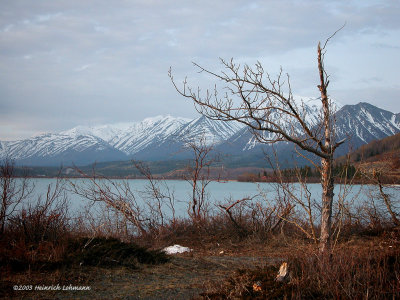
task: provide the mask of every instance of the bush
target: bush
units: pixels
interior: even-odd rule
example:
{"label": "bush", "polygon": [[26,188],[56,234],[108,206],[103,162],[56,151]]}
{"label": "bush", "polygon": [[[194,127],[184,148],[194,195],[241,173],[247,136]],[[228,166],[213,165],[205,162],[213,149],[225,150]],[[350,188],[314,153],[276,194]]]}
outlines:
{"label": "bush", "polygon": [[133,243],[125,243],[113,238],[95,237],[97,238],[83,238],[70,241],[68,247],[68,259],[69,263],[80,265],[99,266],[105,267],[114,266],[124,266],[130,268],[137,268],[137,263],[150,264],[158,264],[168,262],[168,257],[164,252],[146,249]]}
{"label": "bush", "polygon": [[201,295],[202,299],[398,299],[400,295],[400,240],[396,238],[391,240],[386,238],[374,245],[369,244],[357,245],[336,250],[330,257],[321,256],[318,250],[312,248],[300,249],[286,253],[289,267],[289,277],[287,282],[276,282],[276,276],[278,272],[279,264],[273,266],[268,265],[263,268],[237,270],[234,275],[223,282],[209,286],[207,291]]}
{"label": "bush", "polygon": [[9,218],[9,222],[0,240],[2,251],[0,251],[0,265],[9,267],[15,270],[21,270],[31,268],[53,267],[63,260],[65,249],[65,243],[69,233],[67,213],[63,202],[57,203],[46,200],[43,204],[39,199],[37,203],[21,210],[20,212]]}

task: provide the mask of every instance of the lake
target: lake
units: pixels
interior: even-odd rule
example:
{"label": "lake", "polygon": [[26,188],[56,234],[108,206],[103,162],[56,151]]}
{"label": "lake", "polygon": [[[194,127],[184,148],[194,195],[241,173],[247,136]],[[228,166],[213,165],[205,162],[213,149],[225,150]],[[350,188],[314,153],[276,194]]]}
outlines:
{"label": "lake", "polygon": [[[276,184],[272,183],[261,183],[239,182],[234,181],[218,182],[213,181],[207,186],[209,207],[212,212],[218,211],[217,204],[222,203],[227,204],[229,200],[234,201],[247,197],[255,197],[252,201],[266,202],[274,203],[277,195]],[[167,189],[173,192],[175,201],[174,205],[177,217],[183,217],[187,216],[188,202],[191,198],[191,186],[188,182],[181,180],[168,180],[166,181],[156,181],[160,186],[160,190],[166,194]],[[343,198],[344,185],[335,185],[335,204],[339,199],[344,199],[353,205],[358,205],[376,196],[378,190],[375,186],[369,185],[357,185],[347,186],[348,190]],[[87,187],[90,183],[90,179],[71,179],[66,182],[69,210],[72,215],[83,210],[83,207],[91,202],[89,200],[72,192],[70,186],[69,181],[80,187]],[[151,195],[145,192],[149,181],[138,179],[133,179],[129,180],[113,180],[113,184],[120,185],[126,182],[139,205],[146,203],[151,202]],[[35,199],[39,196],[45,197],[49,185],[55,186],[56,179],[42,178],[36,178],[31,180],[35,183]],[[306,188],[310,191],[311,199],[316,203],[320,203],[322,189],[320,184],[308,184]],[[294,190],[294,194],[303,199],[307,194],[300,188],[301,184],[291,184]],[[398,190],[391,188],[386,190],[398,204],[399,198]],[[170,213],[167,205],[163,204],[167,215]],[[117,188],[113,187],[110,190],[115,192]],[[102,185],[106,181],[100,181]]]}

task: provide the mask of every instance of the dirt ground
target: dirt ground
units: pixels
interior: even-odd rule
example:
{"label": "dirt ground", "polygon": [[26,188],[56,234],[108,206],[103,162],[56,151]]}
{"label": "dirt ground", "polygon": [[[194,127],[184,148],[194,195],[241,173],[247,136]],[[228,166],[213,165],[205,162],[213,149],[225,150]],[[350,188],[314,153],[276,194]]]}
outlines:
{"label": "dirt ground", "polygon": [[[12,282],[2,278],[0,288],[3,289],[3,299],[190,299],[199,295],[207,284],[220,281],[232,274],[236,269],[245,268],[263,267],[266,263],[272,263],[277,260],[271,259],[267,260],[264,256],[241,256],[237,253],[212,255],[203,253],[184,254],[172,255],[170,261],[164,264],[156,265],[142,265],[136,270],[124,268],[108,268],[88,267],[77,270],[69,270],[67,275],[59,278],[67,278],[57,282],[57,274],[51,279],[52,274],[32,274],[21,273],[19,278],[14,276]],[[62,288],[71,284],[75,286],[91,286],[89,291],[67,291],[63,290],[53,291],[40,291],[34,290],[37,285],[58,285]],[[33,285],[33,291],[12,291],[15,284],[20,286]]]}

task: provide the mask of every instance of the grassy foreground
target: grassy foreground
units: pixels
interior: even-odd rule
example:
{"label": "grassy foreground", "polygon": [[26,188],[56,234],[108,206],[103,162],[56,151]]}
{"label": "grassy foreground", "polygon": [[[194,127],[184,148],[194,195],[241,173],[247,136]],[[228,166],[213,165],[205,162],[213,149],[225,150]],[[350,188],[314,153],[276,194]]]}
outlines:
{"label": "grassy foreground", "polygon": [[[124,242],[117,238],[95,237],[83,237],[65,228],[62,232],[36,240],[25,235],[21,232],[6,232],[1,241],[0,262],[1,266],[0,295],[1,299],[339,299],[396,299],[400,297],[400,232],[398,228],[385,228],[348,233],[338,241],[332,254],[327,260],[320,257],[316,245],[298,235],[291,228],[265,236],[252,234],[239,236],[230,228],[214,230],[218,224],[206,223],[194,225],[185,223],[185,230],[180,230],[178,225],[167,228],[156,238],[148,236],[136,237]],[[158,249],[175,243],[190,247],[193,251],[189,253],[168,256]],[[289,266],[289,276],[284,282],[277,282],[276,277],[280,264],[285,261]]]}

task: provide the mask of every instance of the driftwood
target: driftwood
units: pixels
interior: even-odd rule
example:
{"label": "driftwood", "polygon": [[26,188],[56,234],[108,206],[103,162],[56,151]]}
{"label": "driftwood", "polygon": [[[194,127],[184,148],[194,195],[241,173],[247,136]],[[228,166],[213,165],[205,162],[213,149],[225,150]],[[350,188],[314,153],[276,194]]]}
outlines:
{"label": "driftwood", "polygon": [[283,262],[279,269],[278,274],[276,277],[276,281],[281,282],[285,282],[289,280],[289,275],[288,264],[285,262]]}

